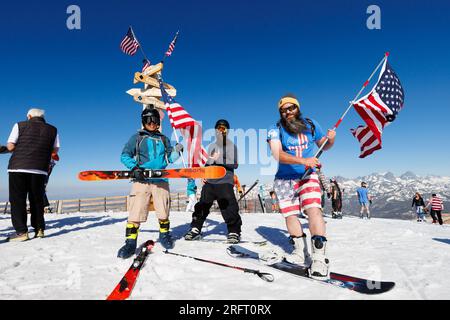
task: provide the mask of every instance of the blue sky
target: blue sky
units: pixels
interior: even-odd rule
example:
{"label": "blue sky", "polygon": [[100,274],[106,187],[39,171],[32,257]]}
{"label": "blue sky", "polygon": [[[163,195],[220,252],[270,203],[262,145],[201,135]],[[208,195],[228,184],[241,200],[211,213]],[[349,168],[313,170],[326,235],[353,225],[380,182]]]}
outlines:
{"label": "blue sky", "polygon": [[[304,115],[315,119],[325,128],[332,127],[387,50],[391,53],[389,60],[405,88],[405,106],[394,123],[385,129],[383,136],[383,149],[364,159],[359,159],[359,145],[348,130],[362,123],[355,111],[351,111],[338,130],[335,147],[321,157],[327,174],[354,177],[371,173],[389,171],[398,174],[411,170],[418,174],[450,175],[448,160],[450,155],[445,128],[449,119],[450,83],[450,55],[448,14],[450,7],[449,1],[301,1],[297,0],[261,1],[230,0],[226,1],[65,1],[28,1],[2,4],[0,27],[4,48],[0,53],[2,68],[0,79],[0,141],[4,145],[14,123],[24,119],[30,106],[46,109],[48,121],[58,127],[61,139],[60,163],[56,167],[49,186],[49,197],[71,197],[76,195],[113,193],[126,194],[130,187],[128,182],[105,182],[89,183],[77,181],[77,172],[89,169],[121,169],[120,154],[125,141],[139,128],[141,108],[124,91],[140,85],[132,85],[133,74],[141,68],[142,57],[139,53],[132,57],[122,54],[119,44],[131,23],[149,59],[158,63],[177,30],[180,34],[174,53],[166,62],[162,77],[177,88],[177,100],[207,129],[212,127],[217,119],[226,117],[234,128],[251,129],[266,129],[276,122],[278,116],[276,104],[280,96],[290,91],[298,95]],[[81,9],[81,30],[68,30],[66,26],[66,7],[76,3]],[[381,9],[381,30],[370,30],[366,27],[367,7],[376,3]],[[244,185],[252,183],[259,174],[260,164],[246,164],[236,171]],[[0,201],[7,198],[7,155],[0,156]],[[184,188],[184,181],[173,181],[173,189]],[[170,136],[172,131],[166,120],[163,131]],[[262,176],[260,181],[269,182],[273,176]]]}

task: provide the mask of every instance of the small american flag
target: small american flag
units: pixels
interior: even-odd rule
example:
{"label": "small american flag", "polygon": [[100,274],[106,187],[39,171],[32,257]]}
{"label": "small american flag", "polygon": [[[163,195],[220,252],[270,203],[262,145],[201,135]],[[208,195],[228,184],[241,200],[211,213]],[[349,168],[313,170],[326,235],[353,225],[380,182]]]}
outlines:
{"label": "small american flag", "polygon": [[387,61],[387,58],[384,63],[377,83],[370,93],[353,104],[355,109],[365,122],[367,126],[359,126],[355,129],[351,129],[352,134],[360,143],[360,147],[361,153],[359,157],[363,158],[382,148],[382,143],[381,138],[384,127],[394,121],[399,111],[403,108],[404,100],[404,91],[402,86],[398,77]]}
{"label": "small american flag", "polygon": [[144,59],[143,62],[143,64],[142,73],[146,71],[145,70],[151,66],[151,64],[149,60],[148,59]]}
{"label": "small american flag", "polygon": [[172,55],[170,54],[172,54],[175,47],[175,46],[177,40],[178,34],[180,32],[177,32],[174,38],[170,44],[168,49],[165,54],[167,57]]}
{"label": "small american flag", "polygon": [[169,120],[173,128],[180,130],[187,144],[188,162],[189,167],[193,167],[204,166],[208,158],[208,154],[202,145],[202,128],[200,124],[191,117],[189,113],[168,94],[164,88],[161,80],[160,85],[163,100],[166,105],[166,109]]}
{"label": "small american flag", "polygon": [[139,43],[135,37],[131,27],[130,26],[126,35],[122,41],[120,45],[121,50],[126,54],[129,55],[133,56],[137,51],[139,47]]}

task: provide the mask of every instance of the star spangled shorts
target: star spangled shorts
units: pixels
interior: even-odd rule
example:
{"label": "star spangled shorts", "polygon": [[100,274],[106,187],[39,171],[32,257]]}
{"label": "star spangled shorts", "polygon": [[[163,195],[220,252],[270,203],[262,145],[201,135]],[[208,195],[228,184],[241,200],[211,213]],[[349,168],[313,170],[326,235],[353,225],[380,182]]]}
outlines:
{"label": "star spangled shorts", "polygon": [[285,218],[294,215],[299,215],[301,208],[304,211],[313,208],[317,208],[321,209],[321,190],[318,177],[316,173],[312,173],[303,180],[298,179],[292,180],[275,179],[274,184],[274,190],[278,199],[280,210],[280,212]]}

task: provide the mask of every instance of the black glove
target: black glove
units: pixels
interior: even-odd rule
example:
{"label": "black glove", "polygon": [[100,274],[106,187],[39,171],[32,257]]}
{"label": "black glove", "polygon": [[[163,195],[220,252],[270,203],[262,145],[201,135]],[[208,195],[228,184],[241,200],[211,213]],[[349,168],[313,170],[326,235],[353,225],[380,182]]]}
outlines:
{"label": "black glove", "polygon": [[0,154],[7,153],[9,153],[9,151],[6,146],[0,145]]}
{"label": "black glove", "polygon": [[144,170],[138,166],[135,166],[131,171],[131,177],[137,181],[145,181],[146,178],[144,174]]}
{"label": "black glove", "polygon": [[177,143],[174,148],[174,150],[178,153],[183,152],[184,147],[183,146],[181,143]]}

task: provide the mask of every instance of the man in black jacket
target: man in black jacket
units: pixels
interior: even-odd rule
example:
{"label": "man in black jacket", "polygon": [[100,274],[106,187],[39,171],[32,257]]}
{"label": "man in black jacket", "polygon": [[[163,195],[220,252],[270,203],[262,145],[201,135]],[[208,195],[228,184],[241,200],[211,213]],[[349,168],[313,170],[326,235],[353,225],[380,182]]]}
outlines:
{"label": "man in black jacket", "polygon": [[57,130],[54,126],[47,124],[44,118],[44,110],[36,109],[29,109],[27,116],[27,121],[20,122],[15,124],[8,139],[7,147],[8,151],[12,153],[9,163],[8,169],[9,177],[9,200],[11,204],[11,215],[12,223],[16,233],[7,239],[10,241],[24,241],[29,239],[27,223],[27,208],[26,201],[28,196],[30,204],[31,220],[31,224],[34,229],[35,237],[43,237],[45,228],[44,211],[44,203],[45,185],[52,153],[57,154],[59,147],[59,139]]}
{"label": "man in black jacket", "polygon": [[240,239],[242,221],[239,212],[239,207],[234,192],[234,170],[238,168],[238,158],[237,149],[231,140],[227,139],[227,132],[231,128],[227,120],[222,119],[217,121],[215,126],[216,132],[216,142],[210,145],[208,149],[209,158],[206,165],[216,165],[225,167],[226,171],[226,175],[222,178],[218,179],[207,179],[202,189],[200,201],[195,206],[195,210],[192,216],[191,229],[185,236],[185,240],[198,240],[200,237],[202,226],[210,212],[210,208],[215,200],[217,201],[228,230],[227,243],[238,243]]}

